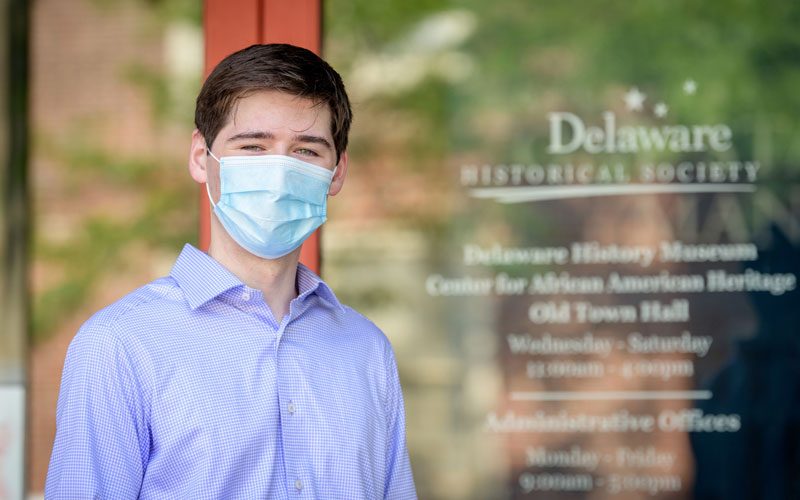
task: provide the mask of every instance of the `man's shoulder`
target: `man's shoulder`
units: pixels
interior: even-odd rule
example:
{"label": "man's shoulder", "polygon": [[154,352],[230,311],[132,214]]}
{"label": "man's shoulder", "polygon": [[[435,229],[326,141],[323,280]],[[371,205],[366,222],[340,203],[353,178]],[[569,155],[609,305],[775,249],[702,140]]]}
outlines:
{"label": "man's shoulder", "polygon": [[172,314],[185,307],[185,302],[175,280],[171,277],[167,276],[157,279],[131,292],[93,314],[81,327],[79,334],[90,335],[94,332],[108,332],[123,337],[133,332],[147,331],[153,325],[161,324]]}
{"label": "man's shoulder", "polygon": [[340,321],[343,326],[342,331],[346,333],[350,338],[358,342],[369,342],[376,348],[383,350],[392,350],[390,341],[382,329],[377,326],[373,321],[353,308],[347,305],[341,304],[341,319]]}
{"label": "man's shoulder", "polygon": [[340,303],[340,311],[342,315],[343,321],[361,331],[365,334],[370,335],[383,336],[383,333],[379,327],[363,314],[348,305]]}
{"label": "man's shoulder", "polygon": [[103,377],[111,372],[103,371],[115,366],[127,366],[136,377],[150,377],[152,366],[151,355],[157,342],[160,331],[171,322],[166,319],[179,313],[170,313],[170,307],[177,311],[181,308],[180,292],[172,277],[163,277],[155,280],[135,290],[93,314],[80,328],[70,343],[65,364],[65,375],[79,373],[81,377]]}

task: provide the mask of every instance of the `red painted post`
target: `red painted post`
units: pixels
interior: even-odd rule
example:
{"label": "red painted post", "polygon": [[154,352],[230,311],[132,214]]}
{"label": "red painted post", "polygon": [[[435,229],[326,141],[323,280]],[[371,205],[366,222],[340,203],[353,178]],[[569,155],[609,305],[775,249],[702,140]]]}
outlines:
{"label": "red painted post", "polygon": [[[306,48],[318,54],[321,52],[321,0],[296,0],[289,2],[282,0],[263,0],[262,22],[263,32],[262,43],[288,43]],[[304,243],[301,250],[300,261],[319,274],[321,265],[320,244],[320,238],[321,230],[316,230]]]}
{"label": "red painted post", "polygon": [[[289,2],[282,0],[205,0],[204,7],[205,53],[205,75],[207,76],[218,62],[232,52],[256,43],[288,43],[307,48],[319,54],[321,50],[321,0],[296,0]],[[303,244],[300,261],[316,272],[320,273],[320,229]],[[210,240],[210,225],[209,204],[204,185],[200,190],[200,248],[207,250]]]}
{"label": "red painted post", "polygon": [[[237,50],[259,42],[260,38],[261,0],[205,0],[204,5],[205,77],[209,74],[214,67],[227,55]],[[201,186],[199,190],[200,213],[199,242],[201,249],[207,250],[210,243],[210,206],[207,196],[205,186]]]}

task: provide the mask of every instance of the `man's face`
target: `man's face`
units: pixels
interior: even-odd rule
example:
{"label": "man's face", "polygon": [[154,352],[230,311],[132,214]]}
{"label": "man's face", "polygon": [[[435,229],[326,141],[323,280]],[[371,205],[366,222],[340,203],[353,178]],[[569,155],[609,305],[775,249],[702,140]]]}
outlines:
{"label": "man's face", "polygon": [[[338,164],[331,129],[331,114],[328,105],[316,105],[313,101],[278,91],[258,91],[238,100],[234,106],[230,118],[217,135],[212,146],[212,152],[218,158],[226,156],[260,155],[275,154],[289,156],[332,170]],[[219,199],[219,164],[209,156],[205,161],[206,176],[214,200]],[[338,172],[332,185],[331,194],[340,187],[343,171]],[[198,152],[196,147],[205,145],[197,142],[203,138],[193,137],[193,155]],[[346,155],[341,155],[339,170],[344,170],[342,163],[346,161]]]}

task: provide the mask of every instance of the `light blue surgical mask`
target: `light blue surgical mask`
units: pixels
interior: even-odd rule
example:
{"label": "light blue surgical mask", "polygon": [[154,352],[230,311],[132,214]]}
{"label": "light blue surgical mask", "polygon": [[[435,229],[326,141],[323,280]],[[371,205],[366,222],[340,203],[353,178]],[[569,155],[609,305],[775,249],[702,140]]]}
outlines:
{"label": "light blue surgical mask", "polygon": [[287,156],[277,155],[242,156],[224,156],[219,159],[208,151],[211,156],[220,163],[220,199],[215,205],[206,182],[209,199],[219,221],[234,241],[254,255],[267,259],[274,259],[286,255],[301,245],[326,219],[326,204],[329,188],[335,171]]}

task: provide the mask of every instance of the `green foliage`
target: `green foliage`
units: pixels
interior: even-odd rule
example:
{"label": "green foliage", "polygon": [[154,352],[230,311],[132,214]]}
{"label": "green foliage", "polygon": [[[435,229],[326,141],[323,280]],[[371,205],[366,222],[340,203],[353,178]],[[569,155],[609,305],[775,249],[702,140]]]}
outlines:
{"label": "green foliage", "polygon": [[200,76],[190,82],[177,81],[172,77],[165,73],[163,69],[150,67],[138,62],[132,62],[125,67],[122,72],[122,78],[141,90],[148,98],[151,114],[156,123],[162,125],[170,121],[181,123],[192,123],[194,108],[194,98],[196,91],[201,85]]}
{"label": "green foliage", "polygon": [[34,298],[33,331],[34,342],[46,339],[54,329],[86,302],[98,283],[108,274],[122,271],[125,267],[124,251],[132,245],[139,244],[150,250],[161,248],[176,249],[185,242],[196,240],[197,215],[191,204],[195,192],[193,183],[187,178],[184,182],[174,181],[174,165],[162,163],[152,158],[118,154],[97,145],[92,141],[91,127],[76,127],[63,138],[57,139],[40,135],[37,139],[37,150],[45,157],[62,165],[68,165],[65,188],[77,192],[89,182],[95,190],[110,190],[137,191],[143,195],[145,202],[131,211],[136,214],[129,218],[113,218],[108,215],[89,215],[82,223],[77,233],[67,240],[53,243],[37,232],[34,244],[36,257],[42,264],[63,270],[64,276],[53,286]]}
{"label": "green foliage", "polygon": [[[94,216],[85,221],[79,233],[66,242],[54,244],[37,239],[35,245],[37,256],[43,263],[55,265],[64,270],[64,276],[56,285],[34,298],[32,335],[35,343],[48,338],[52,331],[84,304],[99,282],[106,276],[124,271],[127,267],[123,252],[134,243],[144,244],[147,249],[165,248],[173,251],[185,242],[196,240],[196,215],[187,209],[187,199],[191,199],[192,189],[155,190],[149,197],[144,208],[138,216],[128,220],[115,220],[102,216]],[[187,219],[187,211],[189,219],[175,225],[176,218]]]}
{"label": "green foliage", "polygon": [[[394,1],[342,0],[323,1],[326,36],[326,44],[339,44],[361,51],[371,47],[378,48],[390,46],[406,33],[409,28],[427,16],[441,11],[448,6],[448,2],[440,0],[410,0],[399,2]],[[340,62],[346,63],[341,54],[325,54],[336,59],[343,58]]]}
{"label": "green foliage", "polygon": [[[739,125],[735,133],[748,134],[754,115],[763,115],[775,133],[792,129],[800,106],[800,29],[800,3],[775,0],[640,2],[618,1],[590,2],[574,0],[559,2],[531,2],[527,0],[507,0],[488,4],[471,0],[454,3],[425,1],[383,2],[333,0],[326,3],[329,57],[346,72],[363,54],[378,53],[392,55],[403,38],[428,17],[448,9],[465,9],[474,13],[479,25],[464,47],[477,69],[467,81],[453,85],[436,95],[437,102],[423,99],[437,83],[428,79],[403,94],[376,98],[389,109],[407,109],[424,122],[440,124],[443,105],[452,114],[456,148],[524,152],[526,148],[514,148],[514,141],[530,141],[543,133],[540,125],[530,124],[530,116],[542,94],[553,93],[571,110],[587,114],[601,111],[626,88],[635,85],[670,103],[673,114],[688,123],[717,120]],[[523,129],[494,145],[479,114],[493,112],[507,115]],[[682,100],[681,83],[689,77],[699,82],[702,99]],[[790,135],[775,138],[788,145],[794,141]],[[738,141],[739,147],[750,148],[746,141]],[[800,159],[795,150],[791,164]],[[428,142],[440,139],[435,132]]]}
{"label": "green foliage", "polygon": [[153,17],[160,22],[184,21],[192,23],[199,26],[202,22],[202,12],[203,2],[200,0],[90,0],[93,4],[102,9],[110,10],[127,5],[143,8],[153,13]]}
{"label": "green foliage", "polygon": [[[60,235],[44,233],[41,225],[34,225],[34,257],[41,269],[50,274],[45,281],[47,287],[33,296],[32,335],[34,343],[45,340],[88,302],[101,284],[114,276],[147,268],[149,257],[165,253],[174,254],[185,242],[197,240],[197,212],[195,184],[177,167],[174,159],[155,154],[164,149],[156,144],[145,144],[133,154],[105,145],[99,138],[106,136],[104,129],[117,126],[121,117],[111,112],[76,119],[70,128],[51,132],[37,131],[34,143],[36,156],[58,167],[58,186],[49,188],[59,208],[68,207],[70,228]],[[168,68],[154,66],[135,59],[119,61],[118,81],[129,83],[145,97],[156,132],[173,134],[177,130],[184,130],[187,143],[192,126],[193,99],[199,89],[201,74],[193,80],[183,77],[175,81]],[[146,14],[141,37],[162,36],[170,23],[201,25],[202,2],[192,0],[93,0],[95,7],[104,9],[112,23],[115,16],[124,15],[123,9],[136,9]],[[85,192],[97,193],[113,206],[121,206],[115,197],[131,201],[122,214],[113,209],[107,213],[81,197]],[[53,199],[39,201],[53,211]]]}
{"label": "green foliage", "polygon": [[[596,125],[604,110],[617,110],[622,122],[652,125],[724,123],[732,127],[734,142],[728,158],[760,160],[764,166],[760,179],[796,179],[800,169],[799,121],[800,92],[800,3],[777,0],[654,1],[650,2],[565,0],[561,2],[532,2],[528,0],[503,0],[489,4],[475,0],[455,2],[381,2],[332,0],[326,3],[326,54],[351,86],[359,87],[358,66],[370,58],[402,61],[410,49],[407,40],[426,22],[444,12],[468,12],[476,22],[473,32],[453,49],[471,61],[472,72],[464,79],[443,79],[431,74],[401,92],[374,93],[357,102],[351,150],[367,159],[390,158],[403,169],[372,174],[393,177],[421,170],[426,187],[436,192],[434,186],[458,185],[450,166],[455,158],[481,163],[545,163],[559,160],[546,154],[549,133],[546,114],[551,111],[572,111]],[[446,212],[417,214],[415,206],[394,216],[423,230],[442,216],[431,238],[453,241],[454,231],[466,235],[479,226],[510,224],[523,240],[548,229],[550,221],[542,218],[544,211],[519,207],[491,208],[481,204],[458,215],[468,220],[459,225]],[[622,108],[623,93],[635,86],[647,94],[646,111],[633,117]],[[669,104],[669,113],[662,121],[653,116],[652,107],[658,100]],[[709,159],[698,155],[663,153],[660,160]],[[681,85],[690,78],[698,83],[697,95],[687,96]],[[415,133],[405,134],[404,126],[413,126]],[[392,164],[383,160],[382,167],[391,170]],[[604,161],[615,161],[615,155],[606,155]]]}
{"label": "green foliage", "polygon": [[127,155],[122,155],[98,146],[92,140],[93,134],[79,127],[65,133],[65,137],[58,139],[39,134],[37,138],[37,148],[40,153],[49,158],[65,165],[69,165],[70,174],[79,181],[84,181],[89,175],[93,180],[101,179],[120,186],[129,186],[134,185],[145,187],[163,166],[154,160],[142,157]]}
{"label": "green foliage", "polygon": [[156,121],[161,123],[171,115],[173,105],[170,94],[169,81],[166,75],[160,70],[146,66],[137,62],[129,64],[123,73],[123,78],[141,89],[148,95],[153,116]]}

